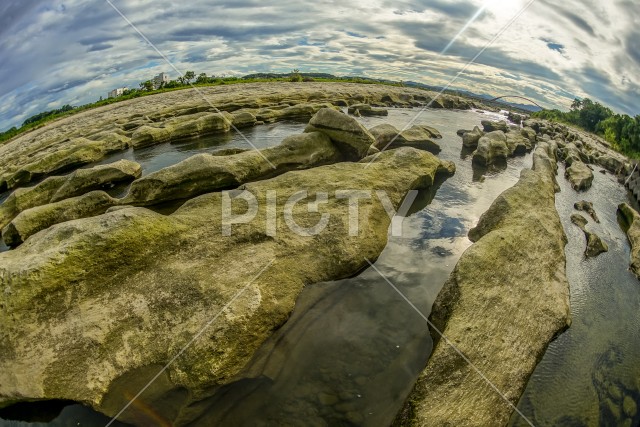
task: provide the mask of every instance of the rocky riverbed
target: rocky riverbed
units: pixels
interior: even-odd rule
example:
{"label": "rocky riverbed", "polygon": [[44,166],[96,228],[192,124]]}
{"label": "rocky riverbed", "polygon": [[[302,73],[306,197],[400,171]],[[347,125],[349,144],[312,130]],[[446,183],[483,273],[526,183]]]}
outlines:
{"label": "rocky riverbed", "polygon": [[[249,400],[243,382],[271,340],[287,321],[303,291],[316,283],[354,276],[384,252],[392,216],[411,189],[435,194],[439,185],[455,173],[457,165],[472,165],[474,186],[505,173],[517,158],[533,151],[532,170],[524,170],[518,183],[498,197],[468,235],[474,243],[461,257],[436,299],[431,317],[435,326],[491,377],[508,402],[515,405],[550,342],[570,324],[569,283],[566,278],[564,257],[565,231],[553,203],[564,174],[573,192],[587,192],[594,183],[593,168],[624,176],[632,171],[630,163],[597,138],[563,126],[528,119],[521,126],[485,119],[467,120],[470,132],[434,127],[426,118],[403,128],[393,112],[426,105],[436,94],[412,89],[370,85],[304,83],[207,89],[207,101],[195,98],[190,90],[128,101],[55,122],[0,147],[2,186],[14,190],[0,206],[3,239],[15,249],[0,253],[0,281],[3,286],[0,392],[1,407],[22,401],[53,399],[80,402],[119,420],[140,425],[148,423],[149,412],[174,425],[221,420],[232,402],[226,397],[223,406],[211,404],[223,394]],[[463,425],[507,424],[513,409],[435,333],[436,344],[425,369],[392,386],[400,395],[381,404],[389,408],[371,420],[351,403],[342,416],[351,423],[390,422],[417,376],[417,382],[395,422],[424,425],[436,419]],[[208,138],[229,140],[229,135],[297,123],[289,134],[255,151],[248,143],[198,153],[198,144]],[[126,153],[194,145],[193,156],[153,170],[128,158]],[[588,255],[600,256],[607,241],[575,214]],[[445,96],[430,105],[442,109],[468,110],[480,106],[460,98]],[[636,214],[629,206],[619,208],[627,221],[629,240],[636,246]],[[233,206],[229,214],[238,218],[255,202],[257,206],[249,221],[225,222],[223,206]],[[118,412],[160,371],[138,404]],[[336,408],[343,403],[339,394],[325,393],[320,402]],[[426,360],[429,349],[417,344],[410,347],[418,360]],[[358,198],[358,230],[354,231],[354,197]],[[587,201],[580,208],[595,222]],[[556,177],[557,161],[562,161],[562,175]],[[459,157],[448,156],[454,143]],[[255,414],[242,422],[255,423]]]}

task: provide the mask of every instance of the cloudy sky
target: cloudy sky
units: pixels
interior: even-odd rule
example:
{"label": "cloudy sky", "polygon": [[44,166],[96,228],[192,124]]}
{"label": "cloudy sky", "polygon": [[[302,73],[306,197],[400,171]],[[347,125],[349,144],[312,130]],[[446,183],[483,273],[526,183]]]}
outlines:
{"label": "cloudy sky", "polygon": [[[238,0],[230,1],[110,0],[180,71],[192,70],[217,75],[241,75],[256,72],[287,72],[296,67],[305,72],[327,72],[339,75],[360,75],[445,85],[496,35],[500,35],[452,86],[495,95],[516,94],[534,99],[544,106],[567,109],[574,97],[589,97],[627,114],[640,115],[640,7],[637,0],[535,0],[507,30],[503,28],[531,0],[321,0],[289,2],[277,0]],[[179,75],[134,31],[106,0],[2,0],[0,7],[0,131],[21,123],[28,116],[66,104],[79,105],[105,97],[110,89],[120,86],[134,87],[163,70],[175,78]]]}

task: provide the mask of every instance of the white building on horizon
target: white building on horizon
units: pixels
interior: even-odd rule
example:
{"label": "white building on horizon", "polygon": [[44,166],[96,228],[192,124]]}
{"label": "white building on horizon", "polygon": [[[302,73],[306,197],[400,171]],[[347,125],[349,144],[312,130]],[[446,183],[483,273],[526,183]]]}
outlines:
{"label": "white building on horizon", "polygon": [[164,84],[168,83],[170,80],[168,74],[162,72],[155,76],[154,75],[153,82],[154,89],[158,89],[159,88]]}
{"label": "white building on horizon", "polygon": [[129,88],[125,87],[123,87],[114,89],[113,90],[108,92],[108,98],[114,98],[123,95],[123,93]]}

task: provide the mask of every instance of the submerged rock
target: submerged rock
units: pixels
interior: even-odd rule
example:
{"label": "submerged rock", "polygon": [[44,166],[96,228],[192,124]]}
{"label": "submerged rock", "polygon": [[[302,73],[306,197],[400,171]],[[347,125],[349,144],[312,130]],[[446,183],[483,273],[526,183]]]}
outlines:
{"label": "submerged rock", "polygon": [[20,213],[6,226],[2,230],[2,238],[7,245],[13,247],[17,246],[34,234],[61,222],[103,214],[110,207],[116,205],[118,201],[102,191],[93,191],[83,195],[28,209]]}
{"label": "submerged rock", "polygon": [[[171,215],[162,215],[140,207],[123,208],[101,216],[62,223],[35,235],[16,250],[0,253],[0,320],[3,336],[0,363],[0,405],[27,400],[72,399],[113,417],[168,363],[168,367],[139,400],[119,417],[119,421],[145,425],[145,415],[150,413],[172,425],[185,425],[198,416],[197,401],[210,395],[211,389],[227,384],[239,373],[269,336],[287,320],[302,289],[310,284],[352,276],[367,265],[365,258],[376,259],[385,246],[390,222],[384,205],[371,189],[384,190],[391,206],[397,209],[410,189],[430,188],[438,173],[447,173],[453,166],[424,151],[406,148],[384,152],[368,167],[348,162],[291,172],[244,187],[259,201],[255,219],[233,225],[231,236],[222,236],[225,223],[220,215],[225,195],[217,192],[193,198]],[[305,188],[310,197],[290,207],[296,224],[307,229],[316,226],[324,213],[329,214],[328,225],[309,237],[292,230],[283,219],[287,201]],[[348,201],[335,193],[346,188],[365,192],[372,197],[359,199],[359,230],[351,236]],[[269,191],[277,195],[273,230],[267,227]],[[306,202],[316,201],[315,194],[326,192],[329,199],[316,211],[306,209]],[[232,199],[234,213],[246,213],[246,204]]]}
{"label": "submerged rock", "polygon": [[326,134],[347,157],[351,159],[358,160],[364,157],[367,153],[371,145],[375,143],[375,139],[367,129],[356,120],[338,111],[328,108],[323,108],[313,116],[304,132],[320,132]]}
{"label": "submerged rock", "polygon": [[533,170],[524,170],[517,184],[500,195],[468,235],[475,243],[463,255],[434,303],[430,318],[433,324],[448,340],[444,340],[433,328],[434,348],[426,367],[420,376],[403,409],[396,419],[396,425],[471,426],[507,425],[513,410],[503,399],[452,347],[451,342],[504,394],[512,405],[516,405],[525,388],[527,381],[551,340],[570,325],[569,286],[565,273],[565,234],[555,206],[554,169],[549,165],[556,160],[548,157],[545,143],[536,148]]}
{"label": "submerged rock", "polygon": [[625,203],[623,203],[618,206],[618,216],[621,220],[621,224],[629,240],[631,249],[630,254],[630,267],[633,273],[640,279],[640,215],[632,207]]}
{"label": "submerged rock", "polygon": [[585,212],[590,215],[593,220],[597,223],[600,223],[598,216],[593,207],[593,203],[586,201],[582,201],[576,202],[574,205],[574,209]]}
{"label": "submerged rock", "polygon": [[486,134],[479,139],[477,148],[473,154],[473,163],[483,166],[487,166],[499,162],[506,162],[506,160],[509,155],[509,150],[507,146],[507,140],[503,131],[495,131]]}
{"label": "submerged rock", "polygon": [[565,171],[565,176],[570,182],[573,189],[577,191],[585,191],[591,188],[592,183],[594,178],[593,173],[590,168],[581,161],[575,160]]}
{"label": "submerged rock", "polygon": [[572,223],[579,227],[583,232],[585,236],[587,244],[585,251],[585,257],[595,257],[601,254],[601,253],[608,252],[608,246],[599,236],[594,233],[590,232],[585,228],[588,222],[582,215],[576,214],[572,214],[571,219]]}

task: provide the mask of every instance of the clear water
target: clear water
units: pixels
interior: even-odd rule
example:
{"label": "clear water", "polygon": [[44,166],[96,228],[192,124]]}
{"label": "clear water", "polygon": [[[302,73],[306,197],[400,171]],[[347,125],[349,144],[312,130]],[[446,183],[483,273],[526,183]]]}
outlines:
{"label": "clear water", "polygon": [[[588,426],[640,426],[640,413],[633,417],[625,415],[622,407],[625,397],[640,406],[640,283],[629,270],[629,246],[626,236],[617,223],[616,209],[618,204],[627,201],[627,191],[610,175],[603,175],[596,170],[592,189],[583,193],[575,193],[564,178],[559,179],[562,191],[556,198],[556,205],[564,226],[569,242],[565,249],[567,260],[567,273],[571,288],[571,302],[572,326],[551,344],[536,368],[519,403],[519,409],[537,425]],[[588,215],[583,214],[589,221],[587,229],[599,235],[609,245],[609,252],[590,259],[584,257],[585,236],[570,220],[574,203],[581,200],[592,201],[601,223],[597,225]],[[526,426],[520,418],[513,416],[510,426]],[[561,167],[560,177],[565,173]]]}
{"label": "clear water", "polygon": [[[302,292],[290,320],[260,349],[242,377],[198,405],[204,412],[194,425],[350,425],[383,426],[391,422],[429,356],[432,346],[426,323],[374,270],[368,269],[353,278],[311,285]],[[569,237],[567,265],[571,287],[573,326],[552,344],[534,373],[518,407],[537,425],[622,425],[624,419],[602,409],[616,392],[612,384],[638,402],[639,331],[640,284],[628,271],[629,246],[615,219],[616,204],[627,199],[623,188],[610,177],[596,173],[593,189],[578,196],[560,175],[561,192],[556,203]],[[456,162],[457,172],[437,189],[421,194],[412,215],[404,219],[402,237],[390,237],[386,248],[374,265],[427,316],[434,300],[462,253],[471,245],[466,234],[498,195],[517,181],[521,168],[531,167],[531,156],[510,160],[505,170],[484,171],[472,168],[469,153],[463,151],[456,129],[472,128],[487,116],[471,111],[428,110],[416,123],[432,125],[443,133],[441,158]],[[179,144],[168,144],[115,154],[101,163],[127,158],[142,163],[144,175],[177,162],[196,153],[234,147],[248,148],[242,137],[232,134]],[[583,199],[593,201],[603,224],[588,226],[609,243],[610,252],[589,260],[583,259],[584,235],[568,221],[574,202]],[[278,144],[286,135],[300,133],[306,124],[293,122],[255,127],[244,133],[259,148]],[[388,117],[359,119],[368,127],[387,122],[401,129],[418,111],[396,109]],[[76,425],[77,415],[62,413],[51,425]],[[103,425],[104,418],[97,414],[81,425]],[[513,425],[520,425],[520,419],[512,418]]]}
{"label": "clear water", "polygon": [[[313,426],[354,425],[378,426],[389,425],[399,409],[431,352],[432,344],[426,323],[371,267],[352,279],[309,285],[299,296],[293,316],[262,348],[251,364],[243,379],[221,390],[204,404],[210,407],[194,425],[309,425]],[[404,219],[402,237],[390,237],[387,247],[374,265],[425,314],[429,314],[432,303],[463,252],[471,244],[466,234],[498,195],[516,182],[523,167],[530,167],[531,156],[511,160],[506,170],[488,173],[482,180],[462,150],[461,138],[456,135],[456,129],[477,126],[483,117],[475,112],[436,111],[427,111],[416,123],[433,125],[443,133],[440,157],[457,163],[457,175],[445,181],[438,190],[422,195],[418,212]],[[415,110],[393,110],[388,117],[361,119],[367,127],[382,123],[390,123],[400,128],[416,114]]]}

